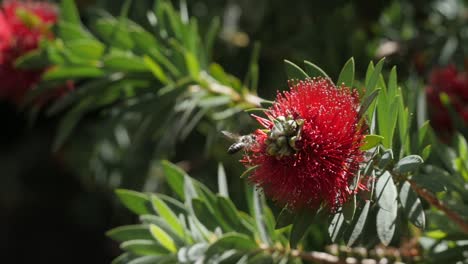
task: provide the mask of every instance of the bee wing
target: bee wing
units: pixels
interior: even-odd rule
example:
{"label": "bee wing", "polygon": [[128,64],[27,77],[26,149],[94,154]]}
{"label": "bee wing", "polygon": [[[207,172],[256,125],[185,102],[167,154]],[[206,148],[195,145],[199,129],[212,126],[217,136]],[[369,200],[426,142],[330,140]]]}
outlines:
{"label": "bee wing", "polygon": [[227,131],[224,130],[220,132],[227,138],[231,140],[235,141],[240,138],[240,135]]}

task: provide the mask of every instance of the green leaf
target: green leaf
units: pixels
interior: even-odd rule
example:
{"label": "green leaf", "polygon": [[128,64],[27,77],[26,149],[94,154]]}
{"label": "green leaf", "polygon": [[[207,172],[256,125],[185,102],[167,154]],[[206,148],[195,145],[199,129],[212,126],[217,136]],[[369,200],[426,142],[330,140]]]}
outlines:
{"label": "green leaf", "polygon": [[152,264],[156,263],[161,264],[170,264],[175,262],[174,257],[171,255],[162,255],[160,256],[144,256],[136,258],[128,262],[125,262],[125,264]]}
{"label": "green leaf", "polygon": [[356,201],[356,195],[352,195],[347,202],[343,204],[342,208],[344,219],[345,217],[346,222],[351,222],[354,216],[356,209],[357,204]]}
{"label": "green leaf", "polygon": [[58,33],[59,31],[58,37],[59,37],[65,41],[66,44],[69,41],[77,40],[90,39],[94,39],[94,36],[92,35],[87,31],[80,25],[75,24],[61,20],[58,23]]}
{"label": "green leaf", "polygon": [[164,84],[168,84],[169,82],[169,80],[165,74],[162,68],[150,57],[146,55],[143,57],[143,61],[153,74],[160,82]]}
{"label": "green leaf", "polygon": [[189,52],[185,52],[185,56],[186,64],[189,74],[195,79],[197,79],[199,75],[200,71],[200,67],[199,62],[198,62],[196,57],[193,53]]}
{"label": "green leaf", "polygon": [[392,149],[388,149],[386,150],[385,150],[380,159],[378,165],[379,168],[384,169],[393,162],[394,157]]}
{"label": "green leaf", "polygon": [[269,264],[274,263],[273,256],[269,253],[263,252],[259,252],[254,255],[249,257],[248,264]]}
{"label": "green leaf", "polygon": [[120,48],[123,50],[131,50],[134,46],[134,42],[130,36],[129,31],[129,26],[133,26],[125,19],[123,21],[128,23],[121,23],[116,19],[109,16],[105,16],[107,17],[98,19],[94,25],[94,30],[106,43],[111,45],[116,48]]}
{"label": "green leaf", "polygon": [[416,171],[419,167],[424,161],[423,160],[420,156],[416,155],[411,155],[407,156],[402,159],[395,165],[394,170],[395,171],[399,173],[407,173]]}
{"label": "green leaf", "polygon": [[91,102],[88,100],[82,100],[78,105],[68,112],[62,119],[59,125],[58,131],[53,144],[53,150],[58,151],[70,136],[84,114],[86,109],[88,108]]}
{"label": "green leaf", "polygon": [[258,248],[258,245],[248,236],[242,234],[234,233],[227,233],[211,245],[207,250],[205,254],[206,257],[209,257],[217,253],[221,253],[227,250],[236,249],[234,250],[247,252],[252,251]]}
{"label": "green leaf", "polygon": [[284,207],[278,216],[276,220],[276,224],[275,229],[279,229],[290,225],[294,222],[295,216],[295,214],[290,211],[287,207]]}
{"label": "green leaf", "polygon": [[201,242],[203,243],[197,243],[189,247],[186,252],[187,261],[186,262],[182,262],[184,263],[192,261],[196,261],[203,258],[207,249],[209,245],[207,243]]}
{"label": "green leaf", "polygon": [[349,239],[347,243],[348,248],[349,247],[353,245],[359,237],[364,229],[364,228],[367,218],[369,212],[370,204],[370,200],[367,200],[358,218],[356,223],[352,229],[352,231]]}
{"label": "green leaf", "polygon": [[255,42],[250,60],[249,65],[248,71],[244,81],[244,85],[245,87],[249,87],[252,92],[256,93],[258,85],[259,72],[259,68],[258,63],[260,52],[260,44],[259,42]]}
{"label": "green leaf", "polygon": [[334,215],[329,225],[328,229],[328,233],[333,243],[337,242],[337,241],[340,236],[342,232],[344,220],[344,216],[342,210]]}
{"label": "green leaf", "polygon": [[325,71],[324,71],[319,67],[313,63],[309,61],[304,61],[305,66],[305,70],[308,76],[313,77],[324,77],[331,80],[331,78],[327,75]]}
{"label": "green leaf", "polygon": [[425,228],[425,216],[422,204],[416,193],[412,190],[411,185],[408,181],[405,181],[402,186],[400,190],[399,197],[401,204],[408,219],[417,227],[423,229]]}
{"label": "green leaf", "polygon": [[434,193],[438,192],[447,191],[449,186],[453,180],[454,177],[446,171],[435,166],[430,165],[423,167],[423,172],[418,173],[412,177],[415,182],[422,187],[427,189]]}
{"label": "green leaf", "polygon": [[213,48],[216,38],[218,35],[221,26],[220,17],[216,17],[211,20],[211,21],[210,25],[205,36],[204,42],[205,44],[206,53],[209,61],[211,60],[212,52]]}
{"label": "green leaf", "polygon": [[195,215],[198,220],[210,230],[214,230],[218,227],[221,227],[220,223],[217,222],[214,214],[209,208],[202,200],[197,198],[193,198],[191,201],[191,204]]}
{"label": "green leaf", "polygon": [[367,77],[365,86],[367,90],[367,94],[369,94],[374,91],[379,80],[380,75],[383,65],[385,58],[382,58],[376,65],[369,78],[367,82]]}
{"label": "green leaf", "polygon": [[64,43],[67,50],[78,56],[83,59],[88,60],[99,60],[104,53],[105,47],[103,44],[96,40],[89,38],[84,38],[82,39],[71,40]]}
{"label": "green leaf", "polygon": [[179,237],[184,237],[184,227],[180,224],[179,220],[175,214],[167,205],[164,201],[157,196],[153,195],[151,198],[151,202],[155,210],[162,218],[166,220],[167,224],[174,230]]}
{"label": "green leaf", "polygon": [[294,79],[301,80],[306,78],[310,76],[309,75],[297,65],[292,62],[288,60],[284,60],[287,77],[289,79]]}
{"label": "green leaf", "polygon": [[[179,246],[182,246],[193,242],[192,237],[189,235],[190,231],[184,229],[185,235],[184,237],[180,237],[168,223],[166,220],[159,216],[153,215],[140,215],[139,220],[144,224],[149,226],[151,224],[155,225],[162,229],[173,239],[175,244]],[[148,227],[147,226],[146,230],[148,234],[150,234],[151,239],[153,238],[149,231]],[[182,214],[181,216],[181,220],[179,220],[184,222]]]}
{"label": "green leaf", "polygon": [[184,178],[186,174],[184,171],[174,164],[164,159],[161,163],[165,176],[165,178],[168,184],[172,190],[173,191],[177,194],[179,198],[183,201],[185,200],[184,189]]}
{"label": "green leaf", "polygon": [[386,170],[378,179],[375,192],[376,197],[379,207],[385,210],[389,211],[393,210],[394,205],[397,199],[397,189],[392,178],[392,175]]}
{"label": "green leaf", "polygon": [[155,241],[151,240],[143,240],[139,239],[137,240],[132,240],[123,242],[120,246],[123,250],[128,251],[136,255],[142,256],[149,255],[158,255],[167,254],[168,250]]}
{"label": "green leaf", "polygon": [[269,236],[266,224],[264,210],[265,210],[264,205],[263,197],[259,196],[261,195],[258,191],[257,189],[253,189],[253,202],[252,200],[253,206],[254,216],[257,230],[262,241],[268,245],[271,245],[272,242],[270,236]]}
{"label": "green leaf", "polygon": [[79,13],[74,0],[62,0],[60,6],[60,21],[64,21],[75,24],[81,24]]}
{"label": "green leaf", "polygon": [[112,261],[111,264],[126,264],[134,258],[131,253],[125,252],[127,253],[124,253],[119,256]]}
{"label": "green leaf", "polygon": [[251,233],[242,222],[239,214],[238,213],[237,209],[232,201],[226,197],[222,196],[217,196],[217,205],[219,212],[218,212],[221,218],[234,230],[238,232],[247,233]]}
{"label": "green leaf", "polygon": [[173,253],[177,252],[177,249],[173,239],[163,230],[157,226],[152,224],[150,226],[150,231],[154,238],[163,246],[168,250]]}
{"label": "green leaf", "polygon": [[42,76],[43,80],[47,81],[56,80],[66,80],[84,78],[95,78],[104,76],[105,72],[100,69],[94,67],[76,66],[55,66],[49,70]]}
{"label": "green leaf", "polygon": [[220,195],[225,197],[229,197],[227,181],[226,176],[226,174],[223,166],[220,162],[218,165],[218,191]]}
{"label": "green leaf", "polygon": [[377,215],[376,221],[377,233],[380,240],[385,246],[389,245],[392,239],[395,232],[397,213],[398,206],[396,200],[390,210],[387,210],[383,208],[379,208]]}
{"label": "green leaf", "polygon": [[297,246],[300,241],[305,235],[313,222],[314,214],[308,210],[304,210],[297,215],[293,223],[289,240],[291,249],[292,248],[297,248]]}
{"label": "green leaf", "polygon": [[39,49],[35,49],[21,56],[17,59],[15,61],[14,67],[20,68],[23,69],[42,69],[48,66],[49,66],[50,63],[47,56],[46,52],[43,51],[45,50]]}
{"label": "green leaf", "polygon": [[395,91],[398,89],[397,80],[397,73],[396,66],[393,66],[390,73],[388,80],[388,84],[389,96],[391,99],[394,95],[389,91]]}
{"label": "green leaf", "polygon": [[428,145],[426,146],[425,146],[421,152],[421,153],[423,160],[424,160],[428,159],[431,153],[432,145]]}
{"label": "green leaf", "polygon": [[115,192],[116,194],[123,204],[125,206],[130,210],[136,214],[141,215],[146,214],[150,214],[152,213],[148,208],[149,203],[150,205],[150,201],[147,195],[134,191],[122,189],[117,189]]}
{"label": "green leaf", "polygon": [[364,117],[367,111],[370,107],[377,97],[380,91],[380,89],[376,89],[368,96],[364,99],[359,109],[359,111],[358,116],[362,118],[363,117]]}
{"label": "green leaf", "polygon": [[126,226],[117,227],[106,232],[106,235],[114,240],[121,242],[129,240],[140,239],[152,240],[152,237],[146,225],[128,225]]}
{"label": "green leaf", "polygon": [[337,82],[336,85],[339,86],[343,84],[348,87],[352,87],[354,82],[355,68],[354,58],[350,58],[345,64],[342,69],[341,71]]}
{"label": "green leaf", "polygon": [[112,53],[103,58],[103,63],[105,68],[108,68],[112,70],[128,72],[145,72],[150,71],[143,59],[136,56],[130,53],[116,52],[112,52]]}
{"label": "green leaf", "polygon": [[240,178],[244,178],[246,177],[256,169],[260,166],[258,165],[254,165],[256,166],[252,166],[246,169],[240,176]]}
{"label": "green leaf", "polygon": [[364,142],[365,143],[361,146],[361,150],[368,150],[372,148],[377,146],[378,144],[382,142],[383,138],[382,136],[378,135],[365,135]]}

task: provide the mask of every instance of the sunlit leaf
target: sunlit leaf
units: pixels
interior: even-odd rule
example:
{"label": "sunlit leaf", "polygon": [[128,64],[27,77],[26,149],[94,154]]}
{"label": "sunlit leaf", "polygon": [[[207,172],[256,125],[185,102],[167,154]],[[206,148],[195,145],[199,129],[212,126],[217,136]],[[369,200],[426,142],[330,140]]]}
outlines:
{"label": "sunlit leaf", "polygon": [[401,204],[407,217],[413,224],[419,228],[424,229],[425,227],[425,214],[420,200],[416,194],[411,188],[410,182],[405,181],[402,186],[400,190],[399,197]]}
{"label": "sunlit leaf", "polygon": [[392,208],[389,208],[389,210],[382,208],[379,209],[377,213],[376,226],[377,230],[377,234],[380,240],[385,246],[389,245],[392,239],[395,232],[396,227],[397,213],[398,206],[396,200],[393,204]]}
{"label": "sunlit leaf", "polygon": [[150,225],[149,229],[154,238],[164,247],[171,252],[173,252],[173,253],[177,251],[176,245],[175,244],[171,237],[163,230],[157,226],[155,225]]}
{"label": "sunlit leaf", "polygon": [[148,208],[150,201],[147,195],[134,191],[122,189],[117,189],[115,192],[118,197],[125,206],[133,212],[139,215],[152,213]]}
{"label": "sunlit leaf", "polygon": [[361,150],[368,150],[372,148],[377,146],[383,139],[383,137],[379,135],[365,135],[364,139],[364,143],[361,147]]}
{"label": "sunlit leaf", "polygon": [[392,211],[397,199],[397,189],[392,178],[392,175],[386,170],[378,179],[376,186],[375,193],[379,207],[388,211]]}
{"label": "sunlit leaf", "polygon": [[370,202],[371,201],[367,200],[354,226],[353,228],[352,226],[352,231],[349,239],[347,243],[349,247],[353,245],[359,237],[364,229],[369,211],[370,206]]}
{"label": "sunlit leaf", "polygon": [[354,82],[355,67],[354,62],[354,58],[350,58],[345,64],[342,69],[341,71],[337,82],[336,85],[339,86],[343,84],[348,87],[352,87]]}
{"label": "sunlit leaf", "polygon": [[400,160],[395,166],[394,170],[399,173],[404,173],[413,172],[418,169],[421,164],[423,163],[423,160],[420,156],[416,155],[409,155]]}

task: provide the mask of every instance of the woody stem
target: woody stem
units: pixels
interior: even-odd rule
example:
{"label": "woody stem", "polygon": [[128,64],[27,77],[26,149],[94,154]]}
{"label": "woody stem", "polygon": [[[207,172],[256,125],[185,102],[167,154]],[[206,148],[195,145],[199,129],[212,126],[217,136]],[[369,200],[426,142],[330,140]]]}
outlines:
{"label": "woody stem", "polygon": [[408,180],[413,190],[418,193],[418,195],[424,199],[433,206],[445,213],[447,217],[457,224],[464,233],[468,234],[468,223],[458,214],[449,208],[433,194],[426,189],[419,186],[412,180]]}

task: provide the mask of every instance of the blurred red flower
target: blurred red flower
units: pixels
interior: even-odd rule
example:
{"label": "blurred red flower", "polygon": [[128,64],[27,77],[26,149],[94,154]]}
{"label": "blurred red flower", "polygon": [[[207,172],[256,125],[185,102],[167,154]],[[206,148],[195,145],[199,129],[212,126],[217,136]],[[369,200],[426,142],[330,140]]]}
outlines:
{"label": "blurred red flower", "polygon": [[468,72],[458,72],[454,65],[450,65],[446,67],[434,69],[431,73],[428,87],[426,89],[428,102],[430,105],[429,110],[431,122],[434,128],[443,135],[446,136],[450,135],[453,129],[453,125],[451,121],[450,115],[446,107],[442,103],[440,99],[441,92],[447,94],[453,107],[460,115],[465,122],[465,124],[468,124]]}
{"label": "blurred red flower", "polygon": [[242,161],[246,166],[258,166],[250,177],[251,181],[263,189],[265,194],[282,205],[286,205],[292,209],[311,208],[316,208],[323,205],[333,210],[344,203],[353,192],[350,188],[350,184],[363,158],[363,152],[359,149],[363,142],[363,130],[359,123],[358,108],[359,102],[357,93],[344,86],[336,87],[326,79],[319,78],[301,81],[289,82],[290,90],[278,94],[273,106],[265,111],[268,119],[254,116],[265,129],[255,131],[256,144],[249,147],[246,151]]}
{"label": "blurred red flower", "polygon": [[52,38],[51,26],[57,21],[57,10],[55,6],[49,3],[44,2],[22,1],[10,0],[12,1],[4,1],[1,6],[0,15],[0,98],[6,100],[19,104],[22,100],[27,91],[31,89],[40,79],[43,70],[31,70],[17,69],[15,66],[16,59],[30,51],[38,48],[39,43],[42,38]]}

